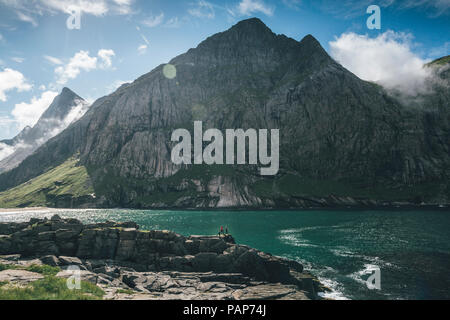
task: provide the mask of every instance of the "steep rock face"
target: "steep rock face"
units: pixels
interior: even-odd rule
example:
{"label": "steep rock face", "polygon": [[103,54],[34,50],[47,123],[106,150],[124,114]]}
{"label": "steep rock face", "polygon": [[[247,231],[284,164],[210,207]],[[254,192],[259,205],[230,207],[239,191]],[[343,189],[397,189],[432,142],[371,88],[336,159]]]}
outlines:
{"label": "steep rock face", "polygon": [[[449,130],[439,119],[439,111],[417,109],[404,104],[377,85],[363,81],[332,60],[311,35],[299,42],[281,35],[275,35],[257,18],[240,22],[225,32],[214,35],[186,53],[169,61],[176,69],[176,77],[167,77],[163,65],[96,102],[81,120],[43,146],[37,153],[25,161],[19,170],[0,176],[0,190],[14,186],[42,173],[50,166],[60,163],[75,153],[80,153],[82,163],[88,168],[97,194],[106,197],[105,206],[148,207],[291,207],[364,204],[394,201],[444,203],[449,202]],[[209,128],[227,129],[246,128],[280,129],[280,173],[275,177],[263,178],[258,175],[255,166],[175,166],[170,159],[172,130],[179,128],[192,129],[194,120],[203,120],[205,130]],[[448,110],[446,99],[439,108]]]}
{"label": "steep rock face", "polygon": [[68,88],[64,88],[32,128],[28,126],[21,131],[18,135],[11,140],[5,142],[13,148],[13,153],[0,160],[0,173],[11,170],[16,167],[42,145],[50,139],[58,134],[71,124],[83,116],[88,107],[88,103]]}

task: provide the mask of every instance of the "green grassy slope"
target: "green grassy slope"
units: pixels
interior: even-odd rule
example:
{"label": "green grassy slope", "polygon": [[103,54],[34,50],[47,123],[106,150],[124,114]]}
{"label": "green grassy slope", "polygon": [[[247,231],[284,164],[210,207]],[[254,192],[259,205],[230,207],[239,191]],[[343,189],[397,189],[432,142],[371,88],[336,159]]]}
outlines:
{"label": "green grassy slope", "polygon": [[30,207],[48,206],[52,207],[65,206],[71,207],[72,199],[90,198],[94,191],[89,176],[85,167],[77,165],[79,161],[73,157],[59,166],[23,184],[8,190],[4,192],[0,193],[0,208]]}
{"label": "green grassy slope", "polygon": [[437,65],[439,66],[444,65],[448,63],[450,63],[450,55],[446,56],[445,56],[441,58],[435,60],[428,64],[428,66]]}
{"label": "green grassy slope", "polygon": [[0,264],[0,271],[11,269],[19,269],[42,274],[44,278],[30,283],[27,285],[19,285],[5,281],[0,282],[0,300],[101,300],[106,293],[99,287],[94,284],[85,281],[81,281],[81,290],[70,290],[67,286],[67,279],[55,277],[60,270],[58,267],[53,267],[46,265],[32,265],[28,267],[22,267],[14,265],[6,265]]}

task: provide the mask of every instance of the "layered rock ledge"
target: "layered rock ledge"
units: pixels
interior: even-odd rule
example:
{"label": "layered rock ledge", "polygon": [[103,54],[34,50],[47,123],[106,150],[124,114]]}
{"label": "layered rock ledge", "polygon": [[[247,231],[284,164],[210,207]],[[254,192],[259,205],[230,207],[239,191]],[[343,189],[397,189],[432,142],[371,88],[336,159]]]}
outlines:
{"label": "layered rock ledge", "polygon": [[[279,258],[244,245],[237,245],[232,236],[194,236],[186,237],[170,231],[143,231],[135,222],[108,222],[85,225],[75,219],[63,219],[56,215],[50,219],[32,219],[28,222],[20,223],[0,223],[0,264],[20,266],[41,265],[59,266],[61,270],[57,277],[69,278],[73,273],[66,268],[76,266],[81,270],[81,278],[96,284],[106,292],[105,299],[200,299],[204,300],[223,299],[238,300],[253,299],[318,299],[317,293],[324,289],[315,278],[303,270],[303,266],[297,262]],[[39,279],[38,275],[18,271],[5,270],[0,273],[0,278],[14,282],[18,279]]]}

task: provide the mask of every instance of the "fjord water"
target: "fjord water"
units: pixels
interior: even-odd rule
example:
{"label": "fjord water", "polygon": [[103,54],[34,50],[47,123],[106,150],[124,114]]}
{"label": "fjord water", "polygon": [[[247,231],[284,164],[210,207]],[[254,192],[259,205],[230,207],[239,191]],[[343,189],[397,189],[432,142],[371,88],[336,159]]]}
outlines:
{"label": "fjord water", "polygon": [[[113,209],[109,210],[61,210],[55,211],[61,216],[67,218],[77,218],[84,222],[99,222],[107,220],[120,221],[135,221],[144,229],[168,229],[185,235],[198,234],[216,234],[221,226],[227,226],[237,242],[280,256],[300,261],[325,284],[334,290],[326,295],[333,298],[362,299],[450,299],[450,212],[446,211],[161,211],[155,210],[149,211]],[[0,213],[0,222],[25,221],[33,217],[51,217],[55,212],[43,210],[32,212],[18,212]],[[371,275],[364,272],[375,267],[380,269],[381,290],[368,290],[365,280]]]}

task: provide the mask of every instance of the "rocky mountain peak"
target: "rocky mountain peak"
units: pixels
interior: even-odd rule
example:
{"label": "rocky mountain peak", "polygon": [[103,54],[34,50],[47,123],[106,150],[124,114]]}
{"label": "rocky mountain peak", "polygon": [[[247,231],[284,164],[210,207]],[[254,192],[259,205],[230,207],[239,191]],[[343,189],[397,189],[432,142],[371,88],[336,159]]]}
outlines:
{"label": "rocky mountain peak", "polygon": [[63,88],[61,92],[53,101],[34,126],[32,127],[27,126],[15,137],[6,143],[12,147],[10,152],[4,157],[0,159],[0,173],[14,168],[18,165],[44,143],[62,131],[73,122],[79,119],[87,111],[88,105],[86,101],[68,88]]}
{"label": "rocky mountain peak", "polygon": [[64,87],[61,92],[61,95],[66,97],[70,97],[74,98],[72,97],[81,98],[78,95],[69,88],[68,87]]}
{"label": "rocky mountain peak", "polygon": [[[182,65],[187,66],[186,73],[191,75],[193,65],[197,70],[197,74],[202,70],[208,70],[206,76],[216,73],[218,83],[232,81],[241,87],[245,85],[245,78],[236,79],[236,72],[246,74],[272,74],[272,83],[278,81],[288,73],[307,74],[320,70],[323,66],[332,62],[332,60],[316,39],[310,35],[306,36],[301,42],[283,35],[277,35],[259,19],[253,18],[239,22],[224,32],[218,33],[206,39],[195,48],[173,59],[170,63],[176,65],[179,72],[177,79],[181,79],[184,70],[178,68]],[[269,88],[259,88],[264,91]],[[229,76],[229,80],[225,79]]]}
{"label": "rocky mountain peak", "polygon": [[248,34],[252,33],[258,36],[259,35],[266,33],[267,34],[274,34],[271,30],[264,22],[257,18],[252,18],[244,20],[243,20],[234,25],[230,30],[230,31],[246,33]]}
{"label": "rocky mountain peak", "polygon": [[266,48],[274,45],[278,37],[262,21],[256,18],[244,20],[239,22],[226,31],[214,35],[208,38],[196,48],[202,51],[218,51],[219,49],[222,51],[236,51],[248,50],[252,51],[256,49]]}
{"label": "rocky mountain peak", "polygon": [[310,34],[307,34],[300,42],[300,44],[304,46],[309,46],[309,47],[318,49],[319,48],[323,50],[323,49],[320,43],[315,37]]}
{"label": "rocky mountain peak", "polygon": [[43,114],[41,117],[42,120],[47,119],[54,119],[63,120],[74,106],[82,103],[86,104],[83,98],[79,96],[70,89],[66,87],[64,87],[61,92],[54,100],[47,110]]}

